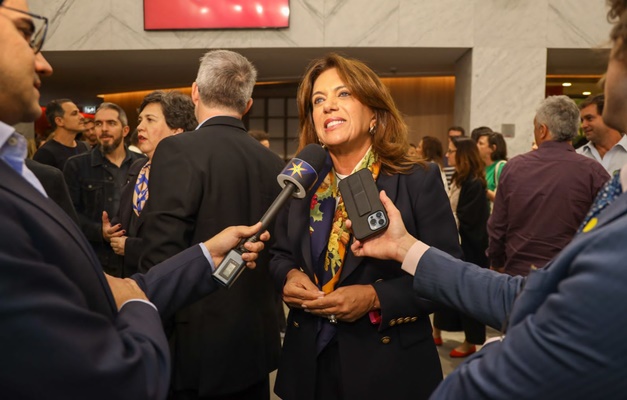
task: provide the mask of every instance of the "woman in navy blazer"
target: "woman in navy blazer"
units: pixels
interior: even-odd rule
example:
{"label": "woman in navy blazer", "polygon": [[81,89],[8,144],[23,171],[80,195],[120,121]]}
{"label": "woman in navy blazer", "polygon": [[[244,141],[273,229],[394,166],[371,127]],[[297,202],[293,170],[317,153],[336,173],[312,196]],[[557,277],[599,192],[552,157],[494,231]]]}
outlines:
{"label": "woman in navy blazer", "polygon": [[[194,106],[190,97],[179,92],[154,91],[145,96],[139,108],[138,127],[138,147],[149,158],[143,158],[133,163],[129,169],[127,182],[122,190],[117,219],[111,224],[105,212],[103,216],[103,236],[105,240],[109,241],[115,253],[124,256],[124,267],[123,276],[130,276],[138,271],[139,260],[143,247],[143,239],[136,236],[142,222],[141,209],[134,208],[134,193],[142,170],[148,164],[148,169],[157,146],[162,139],[185,131],[191,131],[196,128],[197,122],[194,112]],[[147,181],[145,185],[146,191],[145,196],[148,200]]]}
{"label": "woman in navy blazer", "polygon": [[275,387],[276,392],[282,399],[373,399],[377,398],[426,399],[442,379],[439,358],[431,336],[429,316],[435,305],[415,295],[412,290],[412,278],[400,269],[401,264],[354,256],[350,251],[351,232],[345,227],[346,214],[336,186],[340,179],[362,168],[370,168],[379,189],[385,189],[402,213],[408,230],[426,242],[456,257],[461,255],[454,221],[437,165],[418,161],[405,156],[408,148],[407,130],[388,91],[373,71],[361,62],[332,54],[311,63],[299,87],[298,102],[300,117],[300,148],[312,142],[322,144],[329,150],[326,168],[320,175],[316,186],[306,198],[292,201],[279,215],[274,232],[276,242],[270,267],[277,286],[291,310]]}

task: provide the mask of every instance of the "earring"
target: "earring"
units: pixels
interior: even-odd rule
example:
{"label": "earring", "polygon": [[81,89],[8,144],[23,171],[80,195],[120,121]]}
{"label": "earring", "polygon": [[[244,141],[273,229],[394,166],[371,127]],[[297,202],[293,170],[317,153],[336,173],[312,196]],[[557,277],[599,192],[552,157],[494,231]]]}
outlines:
{"label": "earring", "polygon": [[376,129],[376,124],[371,126],[370,127],[368,132],[370,133],[370,135],[374,136]]}

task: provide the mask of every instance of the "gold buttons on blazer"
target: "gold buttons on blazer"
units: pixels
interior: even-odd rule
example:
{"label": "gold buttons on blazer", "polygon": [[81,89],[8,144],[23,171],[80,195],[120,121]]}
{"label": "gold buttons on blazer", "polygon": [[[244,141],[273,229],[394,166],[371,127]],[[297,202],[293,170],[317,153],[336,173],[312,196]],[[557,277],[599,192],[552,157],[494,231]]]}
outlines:
{"label": "gold buttons on blazer", "polygon": [[389,336],[385,336],[381,338],[381,343],[385,344],[389,344],[391,340]]}
{"label": "gold buttons on blazer", "polygon": [[402,324],[404,321],[404,319],[402,318],[398,318],[396,321],[397,324]]}
{"label": "gold buttons on blazer", "polygon": [[416,317],[412,317],[411,320],[411,322],[416,322],[418,318]]}
{"label": "gold buttons on blazer", "polygon": [[407,323],[411,322],[411,318],[409,317],[405,317],[404,320],[405,323]]}
{"label": "gold buttons on blazer", "polygon": [[293,320],[293,325],[295,328],[299,328],[299,326],[298,322],[294,321]]}
{"label": "gold buttons on blazer", "polygon": [[393,319],[389,321],[389,326],[391,326],[392,327],[396,325],[396,320]]}

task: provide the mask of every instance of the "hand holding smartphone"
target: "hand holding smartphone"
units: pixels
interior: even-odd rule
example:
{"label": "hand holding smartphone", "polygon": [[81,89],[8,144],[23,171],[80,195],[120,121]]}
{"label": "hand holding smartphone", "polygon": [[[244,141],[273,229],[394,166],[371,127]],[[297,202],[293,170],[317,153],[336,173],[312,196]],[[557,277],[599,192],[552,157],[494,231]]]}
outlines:
{"label": "hand holding smartphone", "polygon": [[352,223],[352,228],[355,238],[361,241],[378,234],[386,230],[388,226],[389,220],[384,207],[379,198],[379,192],[371,172],[367,169],[363,169],[350,175],[339,182],[338,186],[344,202],[348,216]]}

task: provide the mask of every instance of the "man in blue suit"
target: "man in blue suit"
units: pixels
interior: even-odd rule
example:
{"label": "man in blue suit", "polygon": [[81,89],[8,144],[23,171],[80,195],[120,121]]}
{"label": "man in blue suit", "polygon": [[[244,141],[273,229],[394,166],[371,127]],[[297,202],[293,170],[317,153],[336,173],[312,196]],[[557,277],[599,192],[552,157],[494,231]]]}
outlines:
{"label": "man in blue suit", "polygon": [[462,364],[445,379],[432,395],[432,399],[623,399],[627,392],[627,341],[625,337],[624,323],[627,312],[627,273],[625,261],[627,254],[627,195],[621,195],[588,226],[588,230],[580,234],[544,269],[534,271],[526,278],[501,274],[456,259],[411,237],[404,228],[400,214],[383,191],[381,198],[389,214],[390,226],[385,234],[370,241],[353,243],[352,250],[357,255],[402,261],[404,270],[414,276],[414,289],[420,295],[460,310],[503,332],[503,336],[490,343]]}
{"label": "man in blue suit", "polygon": [[[47,26],[47,19],[28,12],[26,0],[0,0],[0,355],[0,399],[162,399],[166,398],[170,374],[169,349],[160,319],[170,317],[180,308],[217,289],[211,275],[214,267],[241,238],[251,236],[260,227],[230,227],[206,242],[196,245],[152,268],[149,273],[128,279],[106,278],[91,246],[71,217],[48,198],[41,184],[25,164],[26,142],[10,125],[33,120],[42,113],[38,104],[41,77],[51,75],[52,69],[40,52]],[[245,259],[252,268],[257,254],[245,253]],[[249,251],[258,252],[264,247],[260,245],[246,246]]]}
{"label": "man in blue suit", "polygon": [[[400,214],[385,194],[380,194],[390,218],[390,225],[385,234],[370,241],[353,243],[352,250],[355,255],[402,261],[404,270],[414,276],[414,289],[420,295],[458,309],[502,331],[503,335],[464,362],[444,380],[431,397],[435,399],[621,399],[627,398],[627,341],[624,321],[627,315],[627,201],[627,166],[623,166],[598,196],[580,231],[566,247],[544,269],[533,271],[527,278],[503,275],[456,259],[411,237],[404,228]],[[605,84],[606,106],[602,115],[605,123],[621,132],[627,131],[627,0],[607,0],[610,5],[609,19],[616,22],[611,34],[614,47],[611,53]]]}

